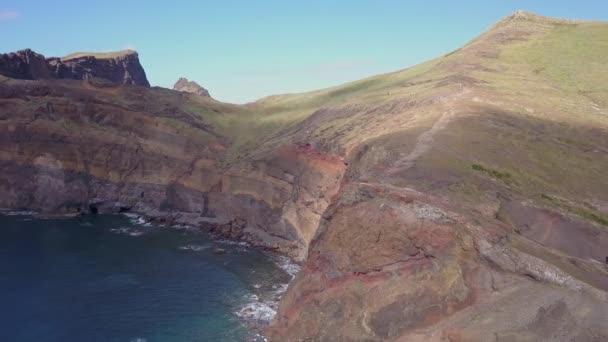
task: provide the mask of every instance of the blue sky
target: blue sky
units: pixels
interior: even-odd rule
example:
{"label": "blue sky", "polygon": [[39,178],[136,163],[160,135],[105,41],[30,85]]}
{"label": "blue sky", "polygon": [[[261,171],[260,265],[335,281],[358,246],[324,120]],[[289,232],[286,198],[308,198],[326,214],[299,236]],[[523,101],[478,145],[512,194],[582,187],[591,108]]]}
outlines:
{"label": "blue sky", "polygon": [[539,1],[407,1],[372,0],[326,1],[230,1],[135,1],[115,0],[93,1],[20,1],[0,0],[0,52],[31,48],[47,56],[62,56],[75,51],[109,51],[130,48],[137,50],[151,84],[170,88],[181,75],[194,80],[210,90],[212,96],[223,101],[242,103],[273,94],[308,91],[338,84],[376,74],[408,67],[456,49],[481,33],[503,17],[518,9],[523,9],[544,15],[583,19],[608,20],[608,1],[596,0],[563,1],[559,0]]}

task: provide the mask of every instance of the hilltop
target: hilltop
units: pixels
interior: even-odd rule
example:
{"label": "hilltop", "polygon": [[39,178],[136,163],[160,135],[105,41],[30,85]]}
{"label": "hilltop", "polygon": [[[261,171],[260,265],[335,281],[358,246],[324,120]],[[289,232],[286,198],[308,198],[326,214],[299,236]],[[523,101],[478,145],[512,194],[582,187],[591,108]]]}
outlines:
{"label": "hilltop", "polygon": [[267,333],[271,340],[509,341],[607,340],[605,319],[608,315],[608,271],[604,265],[608,243],[608,106],[608,23],[550,18],[519,11],[502,20],[460,49],[413,67],[314,92],[271,96],[247,105],[233,105],[172,90],[124,85],[105,87],[83,80],[24,80],[0,76],[0,166],[0,207],[58,213],[138,211],[164,224],[187,223],[216,235],[242,240],[293,256],[304,267],[290,286]]}
{"label": "hilltop", "polygon": [[70,54],[61,58],[62,61],[64,61],[81,58],[86,57],[92,57],[98,59],[114,59],[127,56],[133,55],[137,55],[136,51],[130,49],[126,49],[126,50],[110,52],[78,52]]}

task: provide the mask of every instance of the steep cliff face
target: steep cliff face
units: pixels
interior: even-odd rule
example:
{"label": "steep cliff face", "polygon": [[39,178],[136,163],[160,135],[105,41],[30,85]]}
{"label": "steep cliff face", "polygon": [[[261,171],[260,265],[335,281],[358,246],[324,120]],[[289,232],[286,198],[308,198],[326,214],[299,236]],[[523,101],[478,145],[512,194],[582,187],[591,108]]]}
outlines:
{"label": "steep cliff face", "polygon": [[[84,89],[80,82],[66,81],[49,84],[40,81],[28,82],[3,78],[0,83],[0,161],[3,171],[0,177],[0,207],[29,209],[45,213],[80,213],[131,210],[141,212],[162,223],[188,223],[227,237],[246,240],[258,245],[282,251],[302,261],[323,212],[337,190],[345,166],[342,160],[307,147],[291,144],[267,151],[256,157],[229,165],[226,159],[232,143],[230,138],[203,118],[213,115],[219,118],[234,112],[241,116],[242,108],[222,104],[207,98],[185,98],[177,92],[158,88],[152,89],[124,87],[116,88],[96,88],[89,83]],[[195,113],[182,110],[181,106],[199,108]]]}
{"label": "steep cliff face", "polygon": [[245,106],[224,104],[203,96],[188,96],[172,90],[140,87],[102,87],[72,80],[24,81],[0,76],[0,207],[55,213],[134,210],[167,224],[188,223],[217,234],[243,240],[290,254],[304,265],[283,298],[276,318],[266,333],[272,341],[503,341],[608,340],[608,272],[604,264],[608,238],[608,112],[608,93],[603,82],[608,76],[607,23],[567,21],[518,12],[502,21],[463,48],[416,67],[310,93],[273,96]]}
{"label": "steep cliff face", "polygon": [[55,57],[46,59],[44,56],[29,49],[0,55],[0,74],[11,78],[32,80],[41,79],[75,79],[80,80],[98,78],[119,84],[139,85],[149,87],[145,72],[138,59],[138,55],[135,51],[129,50],[113,53],[96,54],[92,53],[80,53],[60,58]]}
{"label": "steep cliff face", "polygon": [[[608,28],[606,23],[573,22],[518,12],[495,25],[491,30],[459,50],[418,67],[357,82],[348,87],[327,91],[337,97],[351,91],[357,97],[340,106],[316,112],[301,123],[299,134],[340,142],[348,154],[349,167],[336,200],[326,210],[310,246],[306,264],[286,294],[268,334],[272,341],[532,341],[602,340],[608,338],[608,331],[601,322],[608,313],[608,273],[604,263],[608,239],[608,184],[599,174],[608,168],[608,94],[597,81],[600,75],[608,75],[608,64],[604,57]],[[268,101],[292,101],[289,97],[268,99]],[[573,102],[563,106],[564,97]]]}
{"label": "steep cliff face", "polygon": [[44,56],[29,49],[26,49],[15,52],[4,54],[0,54],[0,74],[12,78],[33,80],[34,79],[48,79],[53,77],[53,76],[49,69]]}
{"label": "steep cliff face", "polygon": [[210,97],[208,90],[204,88],[197,83],[193,81],[189,81],[188,79],[182,77],[178,79],[173,88],[173,89],[178,91],[192,93],[197,95],[206,97]]}

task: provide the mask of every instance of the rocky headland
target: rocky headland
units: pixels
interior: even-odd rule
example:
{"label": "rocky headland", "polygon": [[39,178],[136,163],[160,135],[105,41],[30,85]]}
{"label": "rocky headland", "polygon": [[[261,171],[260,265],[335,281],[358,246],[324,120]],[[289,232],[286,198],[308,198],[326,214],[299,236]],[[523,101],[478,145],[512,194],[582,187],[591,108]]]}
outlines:
{"label": "rocky headland", "polygon": [[[65,59],[45,59],[29,50],[0,56],[0,189],[0,207],[49,213],[137,212],[164,224],[185,223],[223,237],[242,240],[287,254],[303,265],[285,294],[266,336],[273,341],[598,341],[608,339],[608,270],[605,265],[608,231],[608,96],[602,80],[608,78],[608,23],[558,20],[517,11],[462,48],[415,67],[309,93],[272,96],[244,106],[222,103],[207,96],[185,96],[179,91],[147,86],[144,72],[125,71],[136,54],[110,58],[78,55]],[[54,63],[80,65],[65,76],[49,65]],[[82,75],[110,80],[109,86]]]}

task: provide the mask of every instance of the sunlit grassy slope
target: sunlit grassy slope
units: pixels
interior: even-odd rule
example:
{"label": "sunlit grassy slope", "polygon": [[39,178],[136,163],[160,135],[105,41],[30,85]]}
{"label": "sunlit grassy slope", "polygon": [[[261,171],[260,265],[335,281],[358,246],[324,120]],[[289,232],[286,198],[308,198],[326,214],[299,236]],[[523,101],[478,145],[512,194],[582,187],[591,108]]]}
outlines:
{"label": "sunlit grassy slope", "polygon": [[[417,158],[416,167],[401,175],[397,174],[388,181],[429,191],[449,192],[451,196],[473,202],[483,201],[489,188],[499,188],[535,199],[548,205],[563,202],[543,200],[555,196],[582,203],[603,222],[602,203],[608,203],[608,180],[604,175],[608,167],[608,57],[608,23],[565,20],[539,16],[524,12],[517,12],[501,21],[460,49],[417,66],[314,92],[271,96],[242,107],[235,106],[228,110],[200,113],[202,118],[220,131],[232,141],[226,161],[231,164],[286,144],[310,143],[327,152],[347,157],[359,147],[369,143],[374,146],[358,167],[369,174],[391,165],[414,148],[418,136],[428,130],[449,111],[448,123],[435,135],[428,152]],[[191,102],[189,109],[195,112],[201,107]]]}
{"label": "sunlit grassy slope", "polygon": [[[264,144],[280,144],[282,140],[293,139],[294,135],[313,142],[331,142],[343,146],[351,146],[361,141],[402,129],[428,125],[439,115],[441,110],[437,105],[437,97],[446,96],[464,87],[475,89],[486,103],[493,103],[502,110],[525,113],[530,116],[557,121],[564,120],[603,123],[606,119],[592,114],[606,112],[608,65],[608,24],[600,22],[580,22],[542,17],[523,12],[516,12],[464,47],[444,56],[411,68],[309,93],[277,95],[264,98],[239,110],[204,117],[234,140],[233,153],[235,158]],[[314,124],[310,122],[312,114],[320,109],[333,109],[332,114],[323,113],[314,118]],[[337,132],[341,127],[349,127],[348,132]],[[419,109],[418,113],[412,113],[412,107]],[[303,136],[303,130],[311,131]],[[385,114],[391,112],[390,118]]]}

